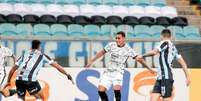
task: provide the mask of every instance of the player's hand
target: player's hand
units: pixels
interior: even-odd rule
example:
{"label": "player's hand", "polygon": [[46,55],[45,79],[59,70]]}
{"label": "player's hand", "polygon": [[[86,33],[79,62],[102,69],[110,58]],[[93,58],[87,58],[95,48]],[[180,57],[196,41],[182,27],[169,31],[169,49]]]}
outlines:
{"label": "player's hand", "polygon": [[188,76],[186,80],[186,85],[189,86],[191,82],[190,78]]}
{"label": "player's hand", "polygon": [[87,66],[86,64],[85,68],[89,68],[92,64],[91,60],[88,64],[87,62]]}
{"label": "player's hand", "polygon": [[68,81],[69,79],[72,83],[73,85],[74,83],[72,76],[69,74],[67,74]]}

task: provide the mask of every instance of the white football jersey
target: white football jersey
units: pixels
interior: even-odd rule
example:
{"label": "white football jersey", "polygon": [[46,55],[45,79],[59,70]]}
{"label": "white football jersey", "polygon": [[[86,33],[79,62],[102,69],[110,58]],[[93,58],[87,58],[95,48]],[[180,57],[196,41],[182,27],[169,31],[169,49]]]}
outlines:
{"label": "white football jersey", "polygon": [[105,52],[109,54],[109,63],[107,65],[107,70],[116,71],[122,72],[123,73],[124,71],[124,67],[125,69],[126,62],[129,57],[135,58],[137,55],[135,51],[127,44],[126,44],[122,47],[118,47],[116,42],[111,42],[104,47]]}
{"label": "white football jersey", "polygon": [[1,70],[3,66],[4,68],[5,57],[12,56],[13,55],[12,51],[8,48],[6,47],[2,47],[1,45],[0,50],[0,65],[1,69],[0,67]]}

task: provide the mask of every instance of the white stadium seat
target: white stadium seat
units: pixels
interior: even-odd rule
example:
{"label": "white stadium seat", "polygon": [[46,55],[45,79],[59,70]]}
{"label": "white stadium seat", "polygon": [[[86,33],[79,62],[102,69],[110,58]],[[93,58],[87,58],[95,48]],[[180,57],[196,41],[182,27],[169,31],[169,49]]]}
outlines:
{"label": "white stadium seat", "polygon": [[129,16],[137,16],[135,17],[139,18],[143,16],[145,16],[145,11],[144,7],[140,6],[129,6],[128,10],[129,12]]}
{"label": "white stadium seat", "polygon": [[46,6],[46,8],[48,12],[48,14],[53,15],[56,17],[59,15],[65,14],[64,13],[61,6],[56,4],[50,4]]}
{"label": "white stadium seat", "polygon": [[90,17],[94,15],[95,15],[96,10],[95,12],[95,6],[87,4],[83,5],[80,5],[80,15],[82,15]]}
{"label": "white stadium seat", "polygon": [[79,7],[75,5],[64,5],[63,8],[64,14],[74,16],[76,16],[80,14]]}
{"label": "white stadium seat", "polygon": [[160,7],[154,6],[146,6],[145,8],[145,12],[146,16],[150,16],[151,17],[156,18],[160,16],[162,16]]}
{"label": "white stadium seat", "polygon": [[119,17],[125,18],[123,17],[128,16],[128,8],[125,6],[113,6],[113,14],[111,15],[121,16]]}
{"label": "white stadium seat", "polygon": [[7,3],[0,3],[0,14],[6,15],[10,14],[14,12],[13,7],[11,4]]}
{"label": "white stadium seat", "polygon": [[96,15],[100,15],[106,17],[113,15],[112,14],[112,7],[108,5],[99,5],[97,6],[96,7]]}
{"label": "white stadium seat", "polygon": [[45,6],[46,5],[40,4],[32,4],[31,7],[32,12],[30,12],[30,14],[34,14],[40,16],[46,14],[48,14],[47,10]]}
{"label": "white stadium seat", "polygon": [[30,5],[29,5],[22,3],[16,3],[16,5],[15,3],[13,7],[15,8],[13,8],[15,13],[20,14],[22,16],[23,16],[30,13],[31,11],[32,13],[31,9]]}
{"label": "white stadium seat", "polygon": [[177,16],[177,12],[176,8],[169,6],[165,6],[161,8],[161,12],[163,16],[166,16],[172,18]]}

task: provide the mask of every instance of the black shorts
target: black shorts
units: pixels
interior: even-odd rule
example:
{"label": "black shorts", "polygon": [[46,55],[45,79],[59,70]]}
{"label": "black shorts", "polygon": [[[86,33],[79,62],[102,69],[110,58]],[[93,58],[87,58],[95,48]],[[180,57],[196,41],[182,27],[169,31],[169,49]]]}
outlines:
{"label": "black shorts", "polygon": [[167,98],[172,96],[173,84],[174,80],[170,79],[167,79],[163,80],[156,80],[156,82],[153,89],[152,93],[160,93],[163,98]]}
{"label": "black shorts", "polygon": [[31,96],[32,95],[35,94],[41,90],[41,87],[38,81],[32,82],[30,81],[16,80],[16,83],[17,93],[19,97],[24,97],[26,93],[27,90]]}

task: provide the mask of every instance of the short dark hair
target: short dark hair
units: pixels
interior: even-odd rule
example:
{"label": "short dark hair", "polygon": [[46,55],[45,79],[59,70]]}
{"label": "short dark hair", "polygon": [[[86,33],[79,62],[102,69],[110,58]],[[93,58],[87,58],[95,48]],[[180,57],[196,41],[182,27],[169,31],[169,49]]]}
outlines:
{"label": "short dark hair", "polygon": [[32,43],[32,49],[38,49],[41,43],[39,40],[33,40]]}
{"label": "short dark hair", "polygon": [[117,31],[117,35],[123,35],[121,36],[126,37],[126,34],[122,31],[118,32]]}
{"label": "short dark hair", "polygon": [[171,37],[171,31],[168,29],[164,29],[163,31],[162,29],[161,35],[165,37]]}

